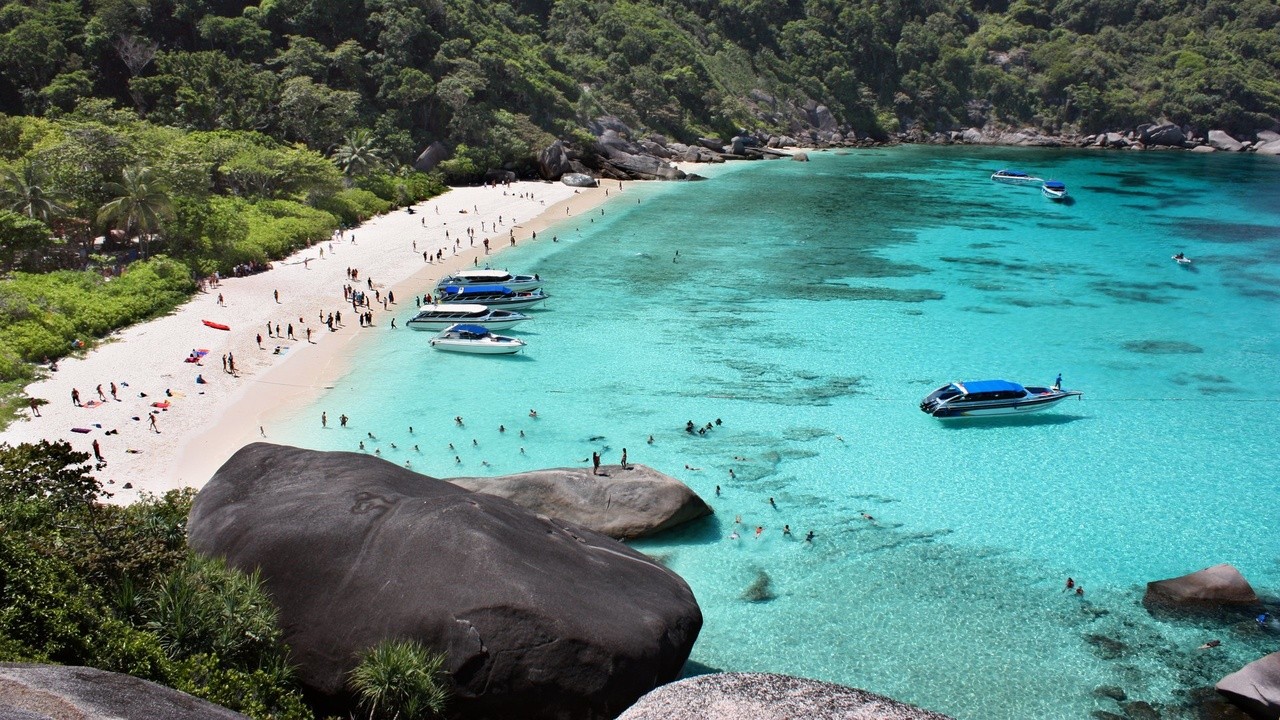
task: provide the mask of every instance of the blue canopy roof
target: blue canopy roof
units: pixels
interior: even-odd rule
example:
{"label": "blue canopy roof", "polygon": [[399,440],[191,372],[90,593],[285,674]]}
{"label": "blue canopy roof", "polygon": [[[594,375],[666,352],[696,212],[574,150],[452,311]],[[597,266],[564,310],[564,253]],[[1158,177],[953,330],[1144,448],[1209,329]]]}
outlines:
{"label": "blue canopy roof", "polygon": [[982,381],[969,381],[958,383],[965,389],[968,394],[1007,391],[1025,391],[1023,386],[1013,382],[1002,380],[984,380]]}
{"label": "blue canopy roof", "polygon": [[1065,189],[1065,183],[1055,180],[1048,180],[1043,183],[1043,186],[1048,188],[1055,189]]}
{"label": "blue canopy roof", "polygon": [[513,291],[508,287],[500,285],[469,285],[463,286],[453,285],[449,285],[443,288],[444,292],[451,295],[470,295],[499,293],[504,294],[513,294]]}
{"label": "blue canopy roof", "polygon": [[466,324],[456,324],[450,329],[457,332],[463,332],[478,335],[486,335],[490,333],[488,329],[480,325]]}

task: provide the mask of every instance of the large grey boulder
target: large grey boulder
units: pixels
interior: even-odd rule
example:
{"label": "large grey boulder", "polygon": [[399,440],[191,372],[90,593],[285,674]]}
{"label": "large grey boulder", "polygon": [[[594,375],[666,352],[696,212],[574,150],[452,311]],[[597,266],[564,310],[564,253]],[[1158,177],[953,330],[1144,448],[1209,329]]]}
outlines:
{"label": "large grey boulder", "polygon": [[622,136],[615,130],[610,129],[605,131],[597,138],[597,142],[607,155],[612,156],[615,152],[629,154],[635,154],[642,151],[639,147]]}
{"label": "large grey boulder", "polygon": [[643,465],[628,465],[627,469],[613,465],[601,467],[603,474],[594,476],[586,468],[559,468],[487,478],[475,477],[450,478],[449,482],[469,490],[502,497],[536,513],[568,522],[617,539],[629,539],[651,535],[711,514],[711,508],[686,485],[677,479]]}
{"label": "large grey boulder", "polygon": [[574,187],[583,187],[588,188],[597,187],[599,183],[595,178],[588,174],[575,172],[563,175],[561,181],[563,184]]}
{"label": "large grey boulder", "polygon": [[1220,130],[1209,130],[1207,141],[1209,145],[1218,150],[1236,152],[1242,150],[1243,144],[1224,131]]}
{"label": "large grey boulder", "polygon": [[1256,718],[1268,720],[1280,720],[1280,651],[1265,656],[1226,676],[1216,684],[1215,689],[1233,703]]}
{"label": "large grey boulder", "polygon": [[467,490],[364,454],[313,451],[255,442],[244,447],[223,465],[197,496],[188,522],[190,547],[202,554],[223,556],[237,569],[259,568],[277,606],[300,681],[317,692],[341,699],[358,654],[388,638],[414,639],[447,656],[452,715],[473,718],[612,718],[648,690],[677,676],[701,628],[702,616],[690,589],[677,575],[615,540],[565,523],[537,516],[507,500]]}
{"label": "large grey boulder", "polygon": [[414,163],[414,168],[421,172],[430,172],[441,162],[448,159],[451,155],[451,151],[441,141],[435,141],[428,146],[419,156]]}
{"label": "large grey boulder", "polygon": [[722,139],[714,137],[700,137],[696,139],[696,143],[703,147],[716,152],[723,152],[724,150],[725,143]]}
{"label": "large grey boulder", "polygon": [[645,180],[682,180],[685,176],[684,172],[665,161],[651,156],[630,154],[612,149],[606,160],[608,164],[634,178]]}
{"label": "large grey boulder", "polygon": [[1258,144],[1254,146],[1254,151],[1259,154],[1275,156],[1276,155],[1280,155],[1280,140],[1273,140],[1268,142]]}
{"label": "large grey boulder", "polygon": [[539,154],[539,173],[545,180],[556,180],[561,178],[565,173],[572,172],[569,158],[562,141],[557,140]]}
{"label": "large grey boulder", "polygon": [[1280,141],[1280,133],[1270,130],[1260,130],[1255,133],[1257,144],[1262,144],[1276,141]]}
{"label": "large grey boulder", "polygon": [[618,720],[859,720],[950,720],[947,716],[922,709],[862,690],[820,681],[777,674],[755,673],[723,673],[692,677],[659,688],[646,695],[620,716]]}
{"label": "large grey boulder", "polygon": [[11,663],[0,663],[0,718],[7,720],[208,720],[249,720],[246,716],[176,690],[126,675],[85,667]]}
{"label": "large grey boulder", "polygon": [[1259,599],[1250,585],[1237,569],[1228,564],[1220,564],[1183,576],[1149,583],[1142,602],[1147,606],[1176,609],[1208,610],[1232,606],[1251,606],[1259,604]]}
{"label": "large grey boulder", "polygon": [[1163,123],[1146,127],[1140,131],[1141,142],[1148,146],[1161,146],[1182,147],[1186,141],[1185,135],[1180,127],[1171,123]]}

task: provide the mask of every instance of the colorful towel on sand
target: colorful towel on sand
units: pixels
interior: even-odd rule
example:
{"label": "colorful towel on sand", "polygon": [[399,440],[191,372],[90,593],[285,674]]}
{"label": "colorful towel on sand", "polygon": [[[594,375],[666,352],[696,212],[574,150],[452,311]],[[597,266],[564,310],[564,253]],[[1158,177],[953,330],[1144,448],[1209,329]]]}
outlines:
{"label": "colorful towel on sand", "polygon": [[105,403],[95,400],[91,400],[83,403],[83,407],[90,408],[96,407]]}
{"label": "colorful towel on sand", "polygon": [[163,401],[161,402],[153,402],[150,406],[162,409],[168,409],[170,405],[170,401]]}

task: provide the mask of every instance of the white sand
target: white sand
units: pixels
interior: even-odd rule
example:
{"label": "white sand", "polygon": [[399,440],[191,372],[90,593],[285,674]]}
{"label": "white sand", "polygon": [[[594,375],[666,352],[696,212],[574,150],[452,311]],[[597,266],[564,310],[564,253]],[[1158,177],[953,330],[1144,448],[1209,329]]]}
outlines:
{"label": "white sand", "polygon": [[[224,279],[167,316],[122,330],[81,359],[67,358],[59,362],[58,371],[26,388],[27,395],[47,400],[39,416],[16,420],[0,436],[5,444],[63,439],[85,453],[97,439],[107,466],[94,473],[121,504],[135,501],[141,492],[160,494],[175,487],[201,487],[224,461],[247,442],[271,436],[271,419],[309,402],[344,374],[358,350],[358,338],[384,332],[413,332],[390,327],[391,316],[451,270],[486,263],[481,238],[489,238],[493,254],[510,246],[510,232],[522,243],[554,222],[589,210],[605,200],[605,188],[577,190],[559,183],[519,182],[505,188],[458,188],[416,206],[414,215],[401,210],[374,219],[330,242],[316,245],[275,264],[272,270],[249,277]],[[389,289],[397,300],[388,313],[374,302],[374,328],[361,328],[349,302],[343,300],[343,286],[348,283],[371,294],[366,277],[385,298]],[[108,399],[95,407],[75,407],[71,400],[71,389],[78,388],[82,404],[97,400],[99,383]],[[285,329],[292,322],[296,340],[267,337],[268,322]],[[341,312],[344,324],[331,334],[319,315]],[[423,252],[444,249],[444,263],[424,263]],[[223,372],[221,357],[232,353],[239,376]],[[194,348],[209,351],[199,365],[183,361]],[[204,319],[230,325],[229,333],[203,326]],[[347,268],[359,269],[358,282],[349,283]],[[110,382],[117,384],[119,401],[110,399]],[[604,181],[610,192],[619,193],[620,183]],[[155,413],[158,433],[149,428],[150,413]],[[475,247],[470,246],[466,230],[475,229]],[[171,406],[160,411],[151,404],[167,400]],[[283,355],[272,354],[277,345],[288,349]],[[85,434],[71,432],[76,427],[92,430]],[[535,242],[550,242],[544,233]],[[195,383],[199,373],[208,383]]]}

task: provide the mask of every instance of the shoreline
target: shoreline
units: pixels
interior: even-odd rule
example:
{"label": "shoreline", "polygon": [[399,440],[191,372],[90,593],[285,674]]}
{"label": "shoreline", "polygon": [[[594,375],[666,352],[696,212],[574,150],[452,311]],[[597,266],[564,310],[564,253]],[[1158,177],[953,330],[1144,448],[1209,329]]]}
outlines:
{"label": "shoreline", "polygon": [[[195,295],[168,315],[117,331],[82,358],[64,358],[57,371],[26,386],[26,395],[47,400],[39,417],[18,417],[0,435],[0,443],[67,441],[77,450],[92,453],[92,443],[99,443],[105,463],[95,464],[95,474],[112,496],[108,502],[123,504],[183,487],[200,488],[237,449],[254,440],[271,439],[271,420],[314,400],[347,372],[357,356],[360,338],[389,329],[390,320],[407,309],[407,302],[450,272],[495,261],[513,237],[518,242],[536,242],[533,236],[561,220],[598,207],[627,182],[605,181],[598,188],[574,188],[558,183],[522,181],[506,186],[460,187],[413,206],[413,215],[401,209],[373,218],[347,232],[272,263],[270,271],[228,279]],[[361,328],[342,292],[344,285],[397,300],[385,309],[371,298],[374,325]],[[331,333],[317,316],[340,311],[350,314]],[[235,356],[235,376],[214,364],[224,352]],[[276,338],[266,325],[293,326],[295,339]],[[198,364],[183,361],[195,349],[209,351]],[[425,262],[423,252],[443,251],[442,261]],[[231,326],[230,332],[207,328],[203,319]],[[72,388],[79,390],[81,407],[69,401]],[[345,267],[359,270],[358,281],[349,281]],[[489,239],[491,251],[486,257],[481,239]],[[118,387],[114,399],[107,389],[112,382]]]}

